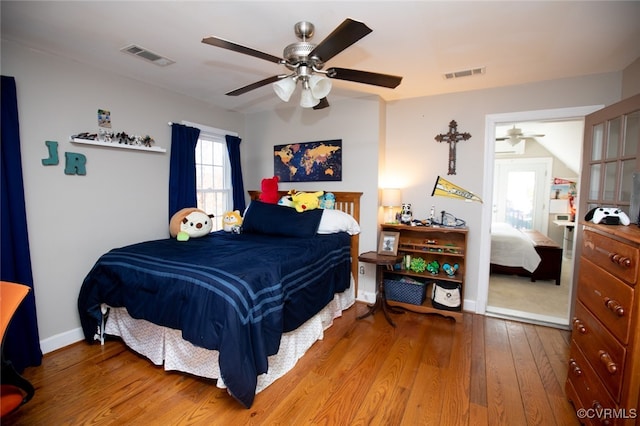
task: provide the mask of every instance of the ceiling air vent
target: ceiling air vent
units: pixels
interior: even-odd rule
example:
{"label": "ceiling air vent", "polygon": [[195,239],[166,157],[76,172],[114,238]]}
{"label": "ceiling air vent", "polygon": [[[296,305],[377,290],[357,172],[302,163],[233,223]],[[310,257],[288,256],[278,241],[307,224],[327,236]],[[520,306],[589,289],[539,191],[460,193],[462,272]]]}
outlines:
{"label": "ceiling air vent", "polygon": [[152,63],[159,66],[166,66],[175,63],[175,61],[159,55],[147,49],[134,45],[130,45],[120,49],[122,52],[130,54],[136,56]]}
{"label": "ceiling air vent", "polygon": [[446,73],[443,76],[446,80],[458,78],[467,77],[475,75],[481,75],[485,73],[485,67],[481,67],[479,68],[475,68]]}

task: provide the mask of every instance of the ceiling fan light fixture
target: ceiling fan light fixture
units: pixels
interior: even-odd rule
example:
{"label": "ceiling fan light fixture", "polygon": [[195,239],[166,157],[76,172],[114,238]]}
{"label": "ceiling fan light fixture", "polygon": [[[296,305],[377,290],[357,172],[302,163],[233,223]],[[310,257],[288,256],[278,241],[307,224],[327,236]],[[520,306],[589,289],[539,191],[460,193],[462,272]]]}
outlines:
{"label": "ceiling fan light fixture", "polygon": [[327,96],[331,90],[332,84],[329,78],[324,77],[316,75],[311,75],[309,78],[309,86],[314,98],[319,100]]}
{"label": "ceiling fan light fixture", "polygon": [[301,95],[300,106],[304,108],[311,108],[319,104],[320,100],[320,99],[314,97],[313,93],[312,93],[311,89],[307,88],[303,88]]}
{"label": "ceiling fan light fixture", "polygon": [[273,83],[273,87],[274,91],[279,98],[284,102],[288,102],[296,87],[296,83],[292,77],[287,77],[277,81],[277,82]]}
{"label": "ceiling fan light fixture", "polygon": [[[273,89],[281,100],[288,102],[295,89],[296,82],[300,81],[302,86],[301,103],[302,107],[316,107],[322,109],[329,106],[327,96],[331,89],[332,85],[329,79],[336,79],[395,89],[400,83],[403,77],[385,74],[342,68],[332,68],[321,72],[326,62],[373,31],[362,22],[347,18],[339,25],[319,44],[309,42],[314,32],[314,26],[310,22],[302,21],[295,24],[294,31],[300,41],[289,45],[284,49],[282,58],[214,36],[202,38],[202,43],[247,55],[284,66],[293,73],[287,77],[275,75],[226,93],[229,96],[236,96],[273,83]],[[314,77],[314,73],[320,73],[324,75]]]}

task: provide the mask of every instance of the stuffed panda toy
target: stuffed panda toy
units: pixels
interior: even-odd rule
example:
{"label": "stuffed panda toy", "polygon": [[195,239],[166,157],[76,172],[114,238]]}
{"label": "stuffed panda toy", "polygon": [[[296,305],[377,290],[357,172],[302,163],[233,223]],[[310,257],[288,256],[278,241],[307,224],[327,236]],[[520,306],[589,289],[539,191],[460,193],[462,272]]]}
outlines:
{"label": "stuffed panda toy", "polygon": [[213,225],[212,219],[214,215],[210,215],[200,209],[194,208],[184,208],[175,213],[171,218],[169,228],[171,237],[175,238],[179,241],[187,241],[191,238],[197,238],[207,235],[212,231]]}
{"label": "stuffed panda toy", "polygon": [[412,208],[410,203],[403,203],[401,209],[400,218],[401,223],[407,225],[411,224],[412,220],[413,220],[412,213]]}

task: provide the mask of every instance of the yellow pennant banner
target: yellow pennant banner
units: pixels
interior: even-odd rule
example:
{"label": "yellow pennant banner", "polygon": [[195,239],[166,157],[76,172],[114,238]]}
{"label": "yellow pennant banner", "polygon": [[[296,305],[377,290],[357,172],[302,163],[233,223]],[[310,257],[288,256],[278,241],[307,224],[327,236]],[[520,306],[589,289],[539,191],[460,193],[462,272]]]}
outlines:
{"label": "yellow pennant banner", "polygon": [[453,198],[462,199],[466,201],[477,201],[481,203],[483,202],[481,198],[471,192],[460,187],[438,176],[431,195],[433,196],[436,195]]}

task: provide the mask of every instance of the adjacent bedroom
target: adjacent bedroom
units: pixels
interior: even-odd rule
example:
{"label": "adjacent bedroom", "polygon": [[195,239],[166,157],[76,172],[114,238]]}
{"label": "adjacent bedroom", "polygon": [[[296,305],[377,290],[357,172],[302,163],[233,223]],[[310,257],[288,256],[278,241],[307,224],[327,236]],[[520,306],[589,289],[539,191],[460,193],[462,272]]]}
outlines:
{"label": "adjacent bedroom", "polygon": [[524,121],[496,125],[494,183],[491,234],[491,259],[487,313],[566,329],[569,323],[569,305],[573,267],[572,253],[576,198],[576,183],[578,179],[579,157],[575,153],[581,151],[583,120]]}

